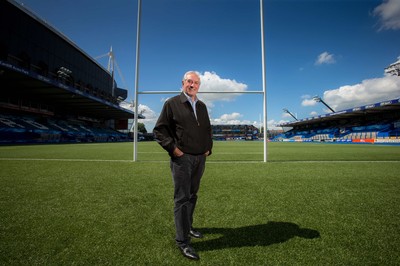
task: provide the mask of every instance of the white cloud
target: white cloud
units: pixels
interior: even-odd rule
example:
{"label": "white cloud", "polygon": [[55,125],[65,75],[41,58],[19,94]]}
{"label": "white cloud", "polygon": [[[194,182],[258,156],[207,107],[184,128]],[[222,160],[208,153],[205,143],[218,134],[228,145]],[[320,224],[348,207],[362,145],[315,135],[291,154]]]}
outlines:
{"label": "white cloud", "polygon": [[225,93],[221,94],[211,93],[202,93],[200,92],[212,91],[226,92],[230,91],[239,92],[243,92],[247,90],[247,85],[243,83],[238,82],[235,80],[222,78],[214,72],[205,71],[204,74],[201,74],[201,82],[199,98],[211,109],[214,105],[214,101],[232,101],[238,96],[242,94],[238,93]]}
{"label": "white cloud", "polygon": [[315,100],[307,98],[308,99],[303,99],[302,103],[300,104],[303,106],[315,106],[317,102]]}
{"label": "white cloud", "polygon": [[145,105],[139,104],[138,109],[139,113],[146,117],[145,118],[144,120],[150,121],[156,120],[158,117],[154,111],[149,107]]}
{"label": "white cloud", "polygon": [[[138,109],[138,113],[143,115],[144,117],[145,115],[145,119],[139,119],[139,123],[144,123],[146,128],[148,132],[151,132],[154,127],[155,124],[157,119],[158,119],[158,115],[149,107],[147,105],[139,104]],[[135,111],[135,109],[133,103],[123,102],[121,102],[120,105],[123,108],[133,111]],[[130,125],[133,121],[133,119],[129,121]]]}
{"label": "white cloud", "polygon": [[336,89],[325,91],[323,95],[324,101],[336,111],[338,111],[350,108],[378,102],[393,99],[400,97],[400,78],[397,76],[384,76],[386,77],[363,80],[360,84],[342,86]]}
{"label": "white cloud", "polygon": [[128,110],[133,111],[134,111],[134,105],[133,100],[130,104],[130,102],[122,102],[118,105],[121,107]]}
{"label": "white cloud", "polygon": [[[149,107],[145,105],[141,104],[139,104],[138,108],[138,112],[146,117],[146,119],[152,119],[157,118],[156,113]],[[127,109],[131,111],[135,111],[134,103],[125,102],[121,102],[120,105],[120,107]]]}
{"label": "white cloud", "polygon": [[235,112],[231,114],[225,114],[221,116],[221,119],[226,120],[231,120],[240,118],[244,115],[242,115],[239,113]]}
{"label": "white cloud", "polygon": [[387,30],[391,29],[395,30],[400,29],[400,1],[398,0],[385,0],[382,4],[376,7],[373,12],[373,16],[379,16],[380,26],[379,30]]}
{"label": "white cloud", "polygon": [[273,119],[272,120],[268,120],[267,123],[267,129],[270,130],[282,130],[282,127],[278,126],[276,125],[278,125],[290,122],[289,120],[283,120],[277,121]]}
{"label": "white cloud", "polygon": [[315,111],[311,111],[313,112],[310,112],[310,116],[316,116],[319,114]]}
{"label": "white cloud", "polygon": [[213,124],[217,124],[221,125],[226,124],[251,124],[253,123],[247,120],[240,120],[243,116],[242,114],[235,112],[234,112],[230,114],[224,114],[219,117],[220,118],[211,119],[211,123]]}
{"label": "white cloud", "polygon": [[315,65],[330,64],[332,64],[336,62],[336,61],[333,54],[329,54],[328,52],[324,52],[320,54],[315,62]]}

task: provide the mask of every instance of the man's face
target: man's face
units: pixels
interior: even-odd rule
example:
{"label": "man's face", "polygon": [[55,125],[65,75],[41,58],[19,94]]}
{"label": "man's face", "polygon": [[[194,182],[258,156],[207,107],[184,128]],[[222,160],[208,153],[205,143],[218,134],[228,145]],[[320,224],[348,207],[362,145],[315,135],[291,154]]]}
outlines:
{"label": "man's face", "polygon": [[199,89],[200,85],[200,81],[199,77],[195,74],[190,73],[190,74],[187,75],[185,80],[182,81],[182,87],[184,92],[189,96],[193,98],[195,97]]}

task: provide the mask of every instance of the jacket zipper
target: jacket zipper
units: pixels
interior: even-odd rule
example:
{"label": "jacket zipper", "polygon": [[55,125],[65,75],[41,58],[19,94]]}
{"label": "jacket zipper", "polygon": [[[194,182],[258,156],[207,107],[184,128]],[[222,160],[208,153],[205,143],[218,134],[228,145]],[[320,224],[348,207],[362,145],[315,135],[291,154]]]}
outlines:
{"label": "jacket zipper", "polygon": [[[198,126],[200,126],[200,124],[198,120],[197,116],[196,116],[194,111],[192,107],[192,112],[194,117],[196,120]],[[197,109],[197,107],[195,107],[196,109]],[[197,111],[197,110],[196,110],[196,111]]]}

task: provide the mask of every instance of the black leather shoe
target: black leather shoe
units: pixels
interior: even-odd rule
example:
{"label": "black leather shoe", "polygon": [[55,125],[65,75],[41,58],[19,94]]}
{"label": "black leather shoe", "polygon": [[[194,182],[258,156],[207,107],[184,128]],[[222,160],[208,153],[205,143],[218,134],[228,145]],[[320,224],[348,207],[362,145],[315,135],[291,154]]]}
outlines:
{"label": "black leather shoe", "polygon": [[191,236],[195,238],[203,238],[203,234],[202,233],[198,231],[193,228],[191,228],[189,233],[190,235]]}
{"label": "black leather shoe", "polygon": [[190,245],[186,245],[184,246],[178,246],[182,254],[187,258],[194,260],[198,260],[201,258],[198,255]]}

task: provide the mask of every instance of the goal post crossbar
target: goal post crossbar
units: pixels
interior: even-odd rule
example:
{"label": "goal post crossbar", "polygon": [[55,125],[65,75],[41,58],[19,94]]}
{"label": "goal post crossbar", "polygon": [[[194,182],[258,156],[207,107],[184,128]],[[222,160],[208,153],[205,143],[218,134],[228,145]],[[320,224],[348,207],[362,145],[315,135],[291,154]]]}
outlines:
{"label": "goal post crossbar", "polygon": [[[264,92],[262,91],[198,91],[199,94],[264,94]],[[141,91],[137,93],[140,94],[178,94],[182,92],[180,91]]]}

